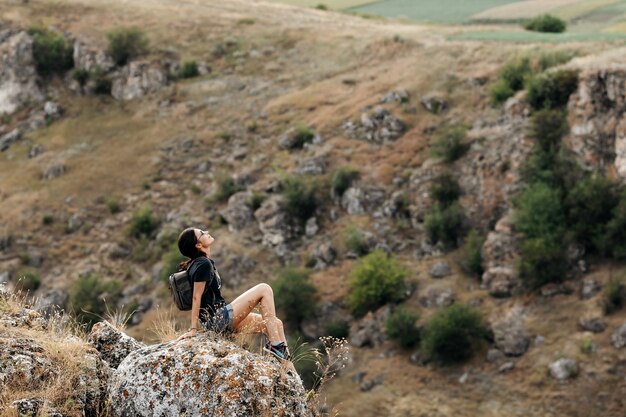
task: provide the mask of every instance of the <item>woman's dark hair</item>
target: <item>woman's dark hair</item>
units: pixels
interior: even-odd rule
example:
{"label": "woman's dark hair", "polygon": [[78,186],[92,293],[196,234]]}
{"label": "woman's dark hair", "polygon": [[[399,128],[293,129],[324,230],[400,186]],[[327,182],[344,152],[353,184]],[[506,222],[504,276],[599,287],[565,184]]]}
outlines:
{"label": "woman's dark hair", "polygon": [[187,228],[181,232],[178,238],[178,246],[180,253],[190,259],[181,262],[178,266],[180,270],[186,270],[191,262],[198,257],[204,256],[206,255],[202,252],[195,246],[198,242],[197,238],[195,234],[194,228]]}

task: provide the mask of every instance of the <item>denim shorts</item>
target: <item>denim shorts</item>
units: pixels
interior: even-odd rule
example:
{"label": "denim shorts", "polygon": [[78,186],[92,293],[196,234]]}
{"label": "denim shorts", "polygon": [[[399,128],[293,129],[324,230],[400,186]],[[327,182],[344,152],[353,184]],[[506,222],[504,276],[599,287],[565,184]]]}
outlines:
{"label": "denim shorts", "polygon": [[201,323],[207,330],[211,330],[220,333],[233,332],[233,317],[234,317],[232,305],[228,304],[218,308],[213,316],[208,321]]}

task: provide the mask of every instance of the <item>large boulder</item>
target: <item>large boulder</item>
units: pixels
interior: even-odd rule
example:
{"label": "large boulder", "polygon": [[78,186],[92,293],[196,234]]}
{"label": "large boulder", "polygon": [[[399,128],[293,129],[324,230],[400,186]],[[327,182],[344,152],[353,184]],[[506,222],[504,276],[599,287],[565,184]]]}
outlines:
{"label": "large boulder", "polygon": [[497,321],[491,326],[493,331],[496,347],[502,351],[506,356],[521,356],[527,351],[530,345],[530,337],[526,329],[524,322],[524,312],[519,308],[513,308],[506,313],[502,319]]}
{"label": "large boulder", "polygon": [[274,248],[279,255],[286,251],[286,242],[294,236],[294,232],[286,207],[286,201],[282,195],[272,195],[264,201],[258,209],[254,212],[254,216],[258,222],[259,227],[263,236],[262,241],[264,245]]}
{"label": "large boulder", "polygon": [[120,331],[107,322],[98,322],[93,326],[88,338],[90,343],[97,349],[103,359],[113,368],[117,368],[122,361],[132,352],[146,346]]}
{"label": "large boulder", "polygon": [[358,215],[373,211],[374,209],[379,207],[384,201],[385,193],[384,189],[376,186],[364,186],[358,187],[349,187],[343,194],[341,200],[341,205],[348,214],[354,215]]}
{"label": "large boulder", "polygon": [[251,204],[252,198],[253,196],[251,192],[247,191],[242,191],[234,194],[229,198],[227,207],[220,212],[220,214],[228,224],[228,227],[231,232],[236,232],[240,231],[250,224],[253,220],[253,210]]}
{"label": "large boulder", "polygon": [[578,364],[576,360],[571,358],[561,358],[549,365],[549,369],[550,375],[554,378],[558,380],[564,380],[576,377],[579,373],[579,369]]}
{"label": "large boulder", "polygon": [[38,80],[33,53],[33,40],[26,32],[22,31],[15,33],[8,31],[0,31],[0,114],[5,113],[10,114],[28,103],[42,101],[44,97],[38,85]]}
{"label": "large boulder", "polygon": [[356,321],[351,325],[349,333],[349,341],[351,345],[358,347],[370,346],[374,347],[382,345],[386,339],[385,328],[386,322],[391,313],[391,307],[387,305],[380,308],[374,312],[369,312],[362,318]]}
{"label": "large boulder", "polygon": [[125,66],[113,80],[111,93],[113,97],[119,100],[130,100],[141,97],[159,90],[168,84],[167,74],[161,68],[142,61],[135,61]]}
{"label": "large boulder", "polygon": [[388,110],[379,106],[370,111],[362,113],[359,122],[348,121],[343,124],[344,131],[350,136],[367,141],[377,143],[382,143],[395,141],[403,135],[406,130],[405,124]]}
{"label": "large boulder", "polygon": [[512,213],[510,210],[505,216],[500,219],[496,225],[494,230],[489,233],[482,248],[483,265],[485,271],[482,276],[482,286],[489,290],[490,295],[497,297],[509,297],[517,289],[521,288],[522,284],[515,266],[518,257],[519,237],[513,230],[512,225]]}
{"label": "large boulder", "polygon": [[284,370],[276,360],[249,352],[232,343],[205,332],[196,338],[144,347],[129,354],[114,373],[108,389],[111,417],[133,416],[137,417],[178,416],[182,415],[197,416],[201,415],[238,417],[265,416],[305,417],[313,415],[307,406],[305,392],[299,378]]}
{"label": "large boulder", "polygon": [[115,63],[110,55],[107,54],[104,50],[91,45],[83,40],[78,39],[74,43],[73,55],[74,65],[76,68],[85,70],[90,72],[98,70],[99,71],[108,72],[114,69]]}
{"label": "large boulder", "polygon": [[614,346],[615,347],[619,349],[625,347],[626,347],[626,323],[625,323],[617,329],[611,336],[611,340]]}

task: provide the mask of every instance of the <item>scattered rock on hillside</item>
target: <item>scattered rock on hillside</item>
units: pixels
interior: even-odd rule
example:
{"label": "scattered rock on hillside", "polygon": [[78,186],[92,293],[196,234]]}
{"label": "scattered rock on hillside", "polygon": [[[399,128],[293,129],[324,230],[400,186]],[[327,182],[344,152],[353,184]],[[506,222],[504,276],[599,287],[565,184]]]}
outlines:
{"label": "scattered rock on hillside", "polygon": [[167,76],[163,70],[159,67],[154,66],[147,62],[143,61],[135,61],[130,63],[121,70],[118,75],[113,78],[111,94],[115,98],[119,100],[132,100],[160,90],[168,84]]}
{"label": "scattered rock on hillside", "polygon": [[611,336],[611,340],[614,346],[615,347],[619,349],[625,347],[626,347],[626,323],[625,323],[619,327]]}
{"label": "scattered rock on hillside", "polygon": [[370,346],[375,347],[380,346],[386,340],[385,331],[386,322],[391,313],[391,306],[384,306],[373,312],[369,312],[362,318],[353,322],[350,328],[349,337],[350,344],[356,347]]}
{"label": "scattered rock on hillside", "polygon": [[333,264],[337,257],[337,251],[336,249],[330,240],[324,240],[324,241],[315,246],[315,247],[311,253],[311,258],[315,261],[313,268],[317,270],[323,269],[332,264]]}
{"label": "scattered rock on hillside", "polygon": [[393,192],[389,199],[384,202],[381,209],[380,214],[376,213],[375,212],[375,216],[382,216],[386,217],[391,218],[409,217],[408,202],[406,192],[402,190],[398,190]]}
{"label": "scattered rock on hillside", "polygon": [[[280,148],[286,150],[301,149],[308,143],[318,144],[321,143],[321,138],[318,134],[311,130],[309,131],[305,131],[301,128],[289,128],[285,133],[280,136],[278,140],[278,144]],[[308,137],[309,132],[313,137]]]}
{"label": "scattered rock on hillside", "polygon": [[116,329],[109,322],[98,322],[93,326],[88,338],[90,343],[97,349],[103,359],[113,368],[117,368],[122,361],[132,352],[146,346]]}
{"label": "scattered rock on hillside", "polygon": [[115,63],[112,58],[103,50],[89,44],[85,41],[79,39],[74,42],[73,56],[75,68],[90,71],[100,70],[106,73],[114,69]]}
{"label": "scattered rock on hillside", "polygon": [[595,333],[601,333],[606,329],[607,325],[605,321],[600,317],[592,315],[585,315],[579,318],[579,327],[581,330],[588,331]]}
{"label": "scattered rock on hillside", "polygon": [[596,295],[600,291],[602,287],[600,283],[596,280],[592,278],[586,278],[582,280],[581,294],[581,298],[584,300],[589,299]]}
{"label": "scattered rock on hillside", "polygon": [[384,202],[385,190],[379,187],[370,185],[365,186],[358,187],[354,186],[347,189],[341,197],[341,205],[348,214],[355,215],[364,214],[371,211]]}
{"label": "scattered rock on hillside", "polygon": [[512,229],[512,212],[510,212],[497,222],[494,230],[488,234],[482,249],[483,264],[486,269],[482,276],[482,285],[489,290],[490,295],[497,297],[509,297],[514,290],[521,287],[521,282],[515,268],[515,263],[518,256],[517,249],[519,245],[519,239]]}
{"label": "scattered rock on hillside", "polygon": [[69,298],[68,294],[64,289],[55,288],[46,292],[39,297],[36,304],[36,308],[39,312],[45,316],[48,316],[66,309]]}
{"label": "scattered rock on hillside", "polygon": [[[20,417],[36,417],[39,413],[40,409],[43,407],[44,403],[43,399],[33,398],[24,399],[13,401],[10,408],[14,409]],[[46,417],[65,417],[55,409],[47,405],[45,411]]]}
{"label": "scattered rock on hillside", "polygon": [[347,135],[359,139],[380,144],[385,142],[394,141],[403,135],[406,129],[405,124],[386,109],[382,107],[377,107],[373,110],[362,114],[359,122],[347,121],[342,126]]}
{"label": "scattered rock on hillside", "polygon": [[368,380],[365,380],[361,382],[359,387],[362,392],[367,392],[371,390],[378,385],[382,384],[384,382],[385,376],[384,374],[380,374],[373,378]]}
{"label": "scattered rock on hillside", "polygon": [[45,148],[40,144],[34,144],[29,150],[28,154],[28,158],[31,159],[35,158],[45,152]]}
{"label": "scattered rock on hillside", "polygon": [[324,156],[316,156],[312,157],[309,157],[301,160],[295,170],[295,174],[308,175],[319,175],[323,174],[326,170],[327,162],[327,158]]}
{"label": "scattered rock on hillside", "polygon": [[386,93],[381,97],[380,102],[381,104],[386,103],[396,102],[401,103],[407,103],[410,98],[409,92],[405,89],[401,89],[399,90],[393,90]]}
{"label": "scattered rock on hillside", "polygon": [[525,327],[523,313],[520,308],[513,308],[507,312],[503,319],[497,322],[491,326],[493,331],[496,345],[506,356],[521,356],[527,351],[530,345],[530,337]]}
{"label": "scattered rock on hillside", "polygon": [[421,294],[418,299],[421,305],[428,308],[435,308],[446,307],[451,305],[456,301],[456,296],[453,291],[449,288],[441,288],[436,286],[432,286],[423,290]]}
{"label": "scattered rock on hillside", "polygon": [[447,100],[442,94],[433,93],[421,97],[420,101],[424,108],[430,112],[435,114],[439,114],[445,112],[448,108],[448,104]]}
{"label": "scattered rock on hillside", "polygon": [[429,273],[433,278],[442,278],[448,276],[452,273],[449,263],[446,261],[440,261],[436,263],[430,268]]}
{"label": "scattered rock on hillside", "polygon": [[220,211],[220,214],[228,224],[228,227],[231,232],[237,232],[242,230],[250,224],[253,220],[253,211],[250,204],[253,196],[252,192],[248,191],[242,191],[231,195],[226,208]]}
{"label": "scattered rock on hillside", "polygon": [[270,415],[279,415],[287,417],[313,416],[307,405],[305,392],[298,377],[284,371],[276,360],[251,353],[228,341],[214,336],[210,333],[201,333],[199,336],[176,343],[172,342],[145,347],[129,354],[113,374],[109,388],[110,410],[113,417],[129,416],[146,417],[169,415],[222,415],[236,417]]}
{"label": "scattered rock on hillside", "polygon": [[66,169],[64,162],[53,162],[44,167],[42,171],[42,180],[51,180],[61,176],[65,173]]}
{"label": "scattered rock on hillside", "polygon": [[62,114],[62,109],[60,105],[56,103],[51,101],[46,101],[48,102],[45,102],[43,111],[46,118],[54,120],[60,118]]}
{"label": "scattered rock on hillside", "polygon": [[329,301],[319,301],[315,307],[315,317],[309,317],[303,321],[301,327],[304,335],[310,338],[315,339],[328,335],[330,330],[334,327],[341,327],[345,324],[344,330],[347,330],[348,322],[350,320],[351,316],[346,310],[342,303],[340,303]]}
{"label": "scattered rock on hillside", "polygon": [[4,152],[14,143],[21,139],[23,133],[19,129],[15,128],[10,132],[0,136],[0,151]]}
{"label": "scattered rock on hillside", "polygon": [[577,361],[573,359],[569,358],[562,358],[549,365],[549,369],[550,375],[554,378],[558,380],[564,380],[575,377],[579,374],[579,369]]}
{"label": "scattered rock on hillside", "polygon": [[259,209],[254,212],[254,216],[258,222],[261,231],[263,235],[263,244],[274,248],[281,257],[286,253],[287,249],[285,243],[293,237],[294,233],[290,223],[290,219],[286,210],[286,201],[282,195],[272,195],[263,201]]}
{"label": "scattered rock on hillside", "polygon": [[7,36],[2,36],[3,41],[0,44],[0,113],[10,114],[29,103],[42,101],[44,97],[38,85],[38,80],[33,53],[33,40],[24,30]]}

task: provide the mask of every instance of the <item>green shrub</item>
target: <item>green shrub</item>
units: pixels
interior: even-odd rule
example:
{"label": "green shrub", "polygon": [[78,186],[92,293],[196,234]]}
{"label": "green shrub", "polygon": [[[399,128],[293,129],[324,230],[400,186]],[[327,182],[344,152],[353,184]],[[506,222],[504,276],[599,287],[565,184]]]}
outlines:
{"label": "green shrub", "polygon": [[565,112],[559,109],[544,109],[536,112],[532,115],[530,126],[530,132],[534,139],[536,144],[541,151],[554,154],[559,150],[561,142],[561,138],[566,134],[568,129]]}
{"label": "green shrub", "polygon": [[348,321],[344,320],[337,320],[327,323],[325,330],[325,334],[334,338],[338,339],[347,338],[349,334],[350,325]]}
{"label": "green shrub", "polygon": [[149,207],[145,207],[135,212],[131,220],[129,229],[129,233],[132,237],[139,238],[143,236],[148,238],[152,236],[157,229],[159,225],[159,221],[155,218],[152,215],[151,209]]}
{"label": "green shrub", "polygon": [[112,82],[105,72],[100,67],[96,67],[91,73],[90,76],[94,83],[94,93],[98,95],[111,95],[112,87]]}
{"label": "green shrub", "polygon": [[482,248],[485,241],[485,237],[481,235],[475,230],[472,229],[468,234],[465,241],[464,250],[464,255],[466,268],[472,273],[480,277],[481,277],[484,271],[482,263]]}
{"label": "green shrub", "polygon": [[546,14],[529,20],[525,22],[523,26],[526,30],[539,32],[554,33],[561,33],[565,31],[567,26],[566,22],[554,16]]}
{"label": "green shrub", "polygon": [[322,3],[315,5],[316,10],[317,9],[320,10],[324,10],[324,11],[328,10],[328,6]]}
{"label": "green shrub", "polygon": [[431,154],[436,157],[441,158],[448,163],[453,162],[461,157],[466,152],[467,148],[466,144],[464,143],[466,135],[467,129],[466,127],[459,125],[445,127],[435,134],[431,150]]}
{"label": "green shrub", "polygon": [[449,364],[461,362],[471,358],[481,341],[486,335],[487,331],[479,312],[465,305],[453,304],[454,305],[438,310],[424,328],[421,344],[422,349],[426,356],[443,364]]}
{"label": "green shrub", "polygon": [[532,183],[541,182],[546,184],[555,189],[560,191],[563,195],[584,177],[584,173],[578,164],[572,152],[562,147],[555,153],[544,152],[536,146],[528,159],[524,164],[522,168],[522,174],[527,183]]}
{"label": "green shrub", "polygon": [[331,196],[337,197],[341,197],[344,193],[352,184],[359,176],[359,171],[351,167],[341,167],[332,174],[331,181]]}
{"label": "green shrub", "polygon": [[293,148],[301,148],[307,143],[311,143],[315,137],[315,133],[312,129],[307,126],[301,124],[295,125],[295,132]]}
{"label": "green shrub", "polygon": [[351,272],[349,285],[348,304],[353,314],[358,317],[362,316],[369,311],[373,311],[387,303],[400,301],[404,297],[406,289],[405,281],[408,271],[394,258],[382,251],[374,251],[360,260]]}
{"label": "green shrub", "polygon": [[89,71],[83,68],[81,68],[73,71],[72,76],[72,78],[78,82],[81,87],[84,87],[87,83],[90,77],[90,75]]}
{"label": "green shrub", "polygon": [[17,274],[19,279],[16,284],[16,288],[21,291],[26,291],[31,292],[36,290],[40,287],[41,279],[38,273],[31,271],[23,271]]}
{"label": "green shrub", "polygon": [[420,339],[420,331],[416,323],[419,319],[419,314],[411,312],[403,308],[397,308],[390,316],[387,320],[385,326],[386,333],[389,338],[394,341],[403,348],[407,349],[413,347]]}
{"label": "green shrub", "polygon": [[47,76],[55,74],[60,74],[72,68],[74,64],[73,59],[73,46],[65,40],[63,36],[51,30],[41,27],[33,27],[28,32],[33,38],[33,57],[35,61],[36,69],[39,74],[43,76]]}
{"label": "green shrub", "polygon": [[603,305],[603,309],[606,315],[611,314],[623,308],[626,304],[626,286],[621,278],[612,278],[607,285],[604,290]]}
{"label": "green shrub", "polygon": [[312,181],[308,181],[300,177],[292,176],[287,176],[281,183],[282,193],[286,200],[287,205],[286,208],[292,220],[303,223],[313,216],[318,206],[317,189],[317,184]]}
{"label": "green shrub", "polygon": [[199,70],[196,61],[188,61],[183,63],[183,65],[180,71],[180,77],[186,79],[195,77],[199,75]]}
{"label": "green shrub", "polygon": [[580,349],[581,353],[589,355],[590,354],[594,352],[596,348],[592,338],[586,338],[580,342]]}
{"label": "green shrub", "polygon": [[526,84],[527,98],[528,102],[533,109],[538,110],[545,108],[563,108],[566,106],[570,96],[578,87],[578,72],[575,70],[560,70],[555,72],[551,72],[533,78]]}
{"label": "green shrub", "polygon": [[236,183],[233,177],[228,174],[224,172],[221,172],[216,175],[216,180],[218,187],[217,191],[213,197],[213,200],[217,202],[223,202],[228,200],[230,196],[238,192],[245,190],[245,187]]}
{"label": "green shrub", "polygon": [[89,326],[101,320],[103,315],[108,312],[107,305],[114,306],[120,296],[122,289],[122,283],[116,280],[104,280],[98,275],[93,274],[80,278],[72,288],[69,297],[70,305],[79,321]]}
{"label": "green shrub", "polygon": [[599,245],[602,249],[601,251],[603,254],[611,256],[616,259],[626,259],[626,191],[622,191],[617,205],[612,211],[612,219],[606,224],[606,232]]}
{"label": "green shrub", "polygon": [[565,217],[560,192],[544,183],[534,183],[524,190],[515,202],[516,209],[514,219],[515,226],[518,231],[524,234],[526,238],[537,238],[548,237],[558,241],[562,237],[565,230]]}
{"label": "green shrub", "polygon": [[461,189],[456,179],[450,172],[445,172],[433,180],[430,189],[430,193],[433,199],[443,207],[447,207],[456,201],[457,201],[461,193]]}
{"label": "green shrub", "polygon": [[53,222],[54,224],[54,216],[50,214],[45,214],[42,218],[42,223],[45,225],[51,225]]}
{"label": "green shrub", "polygon": [[115,197],[106,197],[105,199],[105,203],[110,212],[110,213],[114,214],[120,212],[121,210],[120,204],[118,199]]}
{"label": "green shrub", "polygon": [[317,292],[316,287],[308,281],[310,272],[306,270],[288,268],[281,271],[273,285],[276,303],[276,307],[284,312],[285,321],[292,327],[299,329],[303,319],[314,317]]}
{"label": "green shrub", "polygon": [[500,79],[491,85],[489,90],[490,100],[492,105],[495,106],[499,105],[505,102],[509,98],[513,96],[516,93],[504,79]]}
{"label": "green shrub", "polygon": [[531,65],[531,59],[527,56],[516,58],[506,63],[500,73],[500,79],[513,91],[518,91],[524,88],[525,81],[533,72]]}
{"label": "green shrub", "polygon": [[615,185],[605,177],[597,175],[589,175],[577,183],[569,192],[565,200],[565,205],[567,216],[568,228],[577,242],[584,245],[587,251],[601,253],[603,249],[602,243],[606,232],[606,225],[612,220],[612,213],[619,201]]}
{"label": "green shrub", "polygon": [[169,249],[162,257],[162,265],[161,278],[163,282],[168,283],[169,276],[174,273],[179,271],[178,265],[182,262],[187,259],[187,258],[180,254],[180,252],[176,243],[174,243]]}
{"label": "green shrub", "polygon": [[256,211],[260,207],[267,196],[263,193],[257,192],[253,192],[248,202],[249,206],[251,207],[253,211]]}
{"label": "green shrub", "polygon": [[109,42],[108,52],[116,63],[118,65],[124,65],[130,60],[148,52],[148,41],[142,30],[138,28],[119,28],[106,34]]}
{"label": "green shrub", "polygon": [[526,286],[532,289],[536,289],[548,283],[561,282],[566,278],[567,268],[566,244],[563,240],[546,236],[547,237],[527,238],[521,242],[521,246],[519,264],[519,273]]}
{"label": "green shrub", "polygon": [[356,226],[351,224],[346,229],[344,235],[344,243],[346,250],[354,253],[358,256],[366,255],[369,251],[369,245],[362,231]]}
{"label": "green shrub", "polygon": [[462,212],[460,207],[456,202],[447,207],[443,207],[440,205],[436,205],[433,211],[426,215],[425,222],[426,233],[430,241],[434,243],[440,242],[448,249],[456,247],[458,238],[463,236],[462,225]]}

